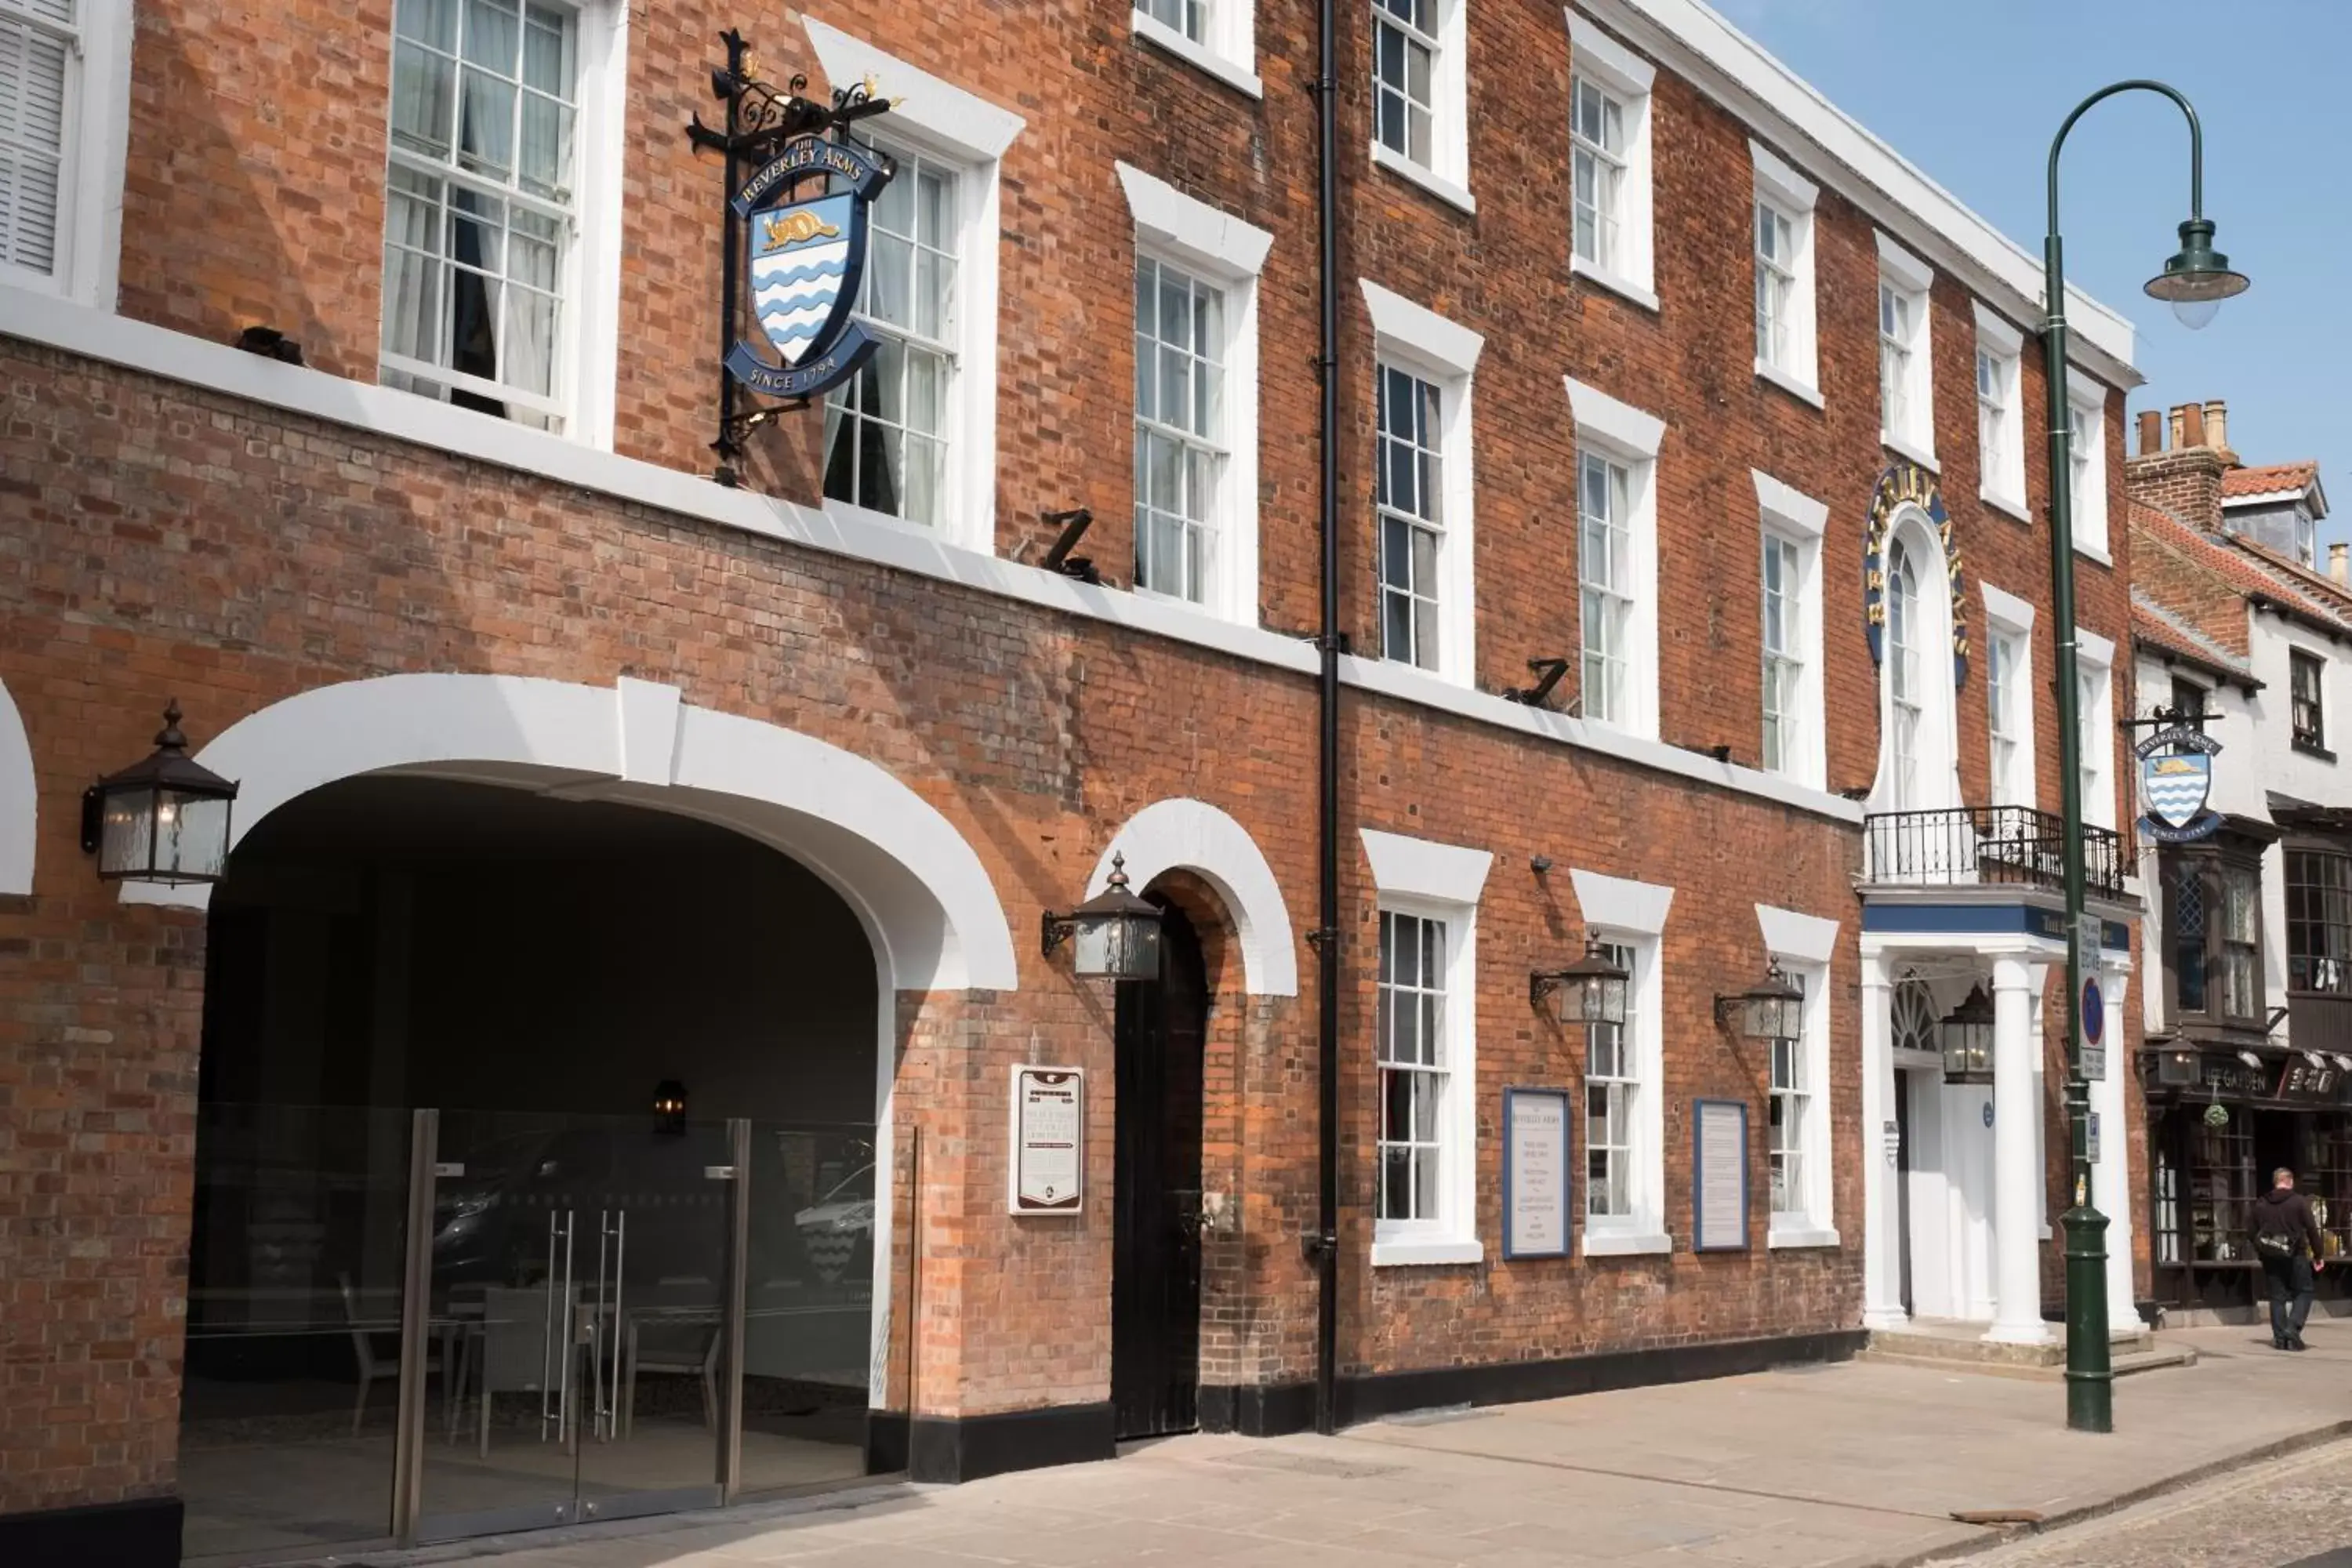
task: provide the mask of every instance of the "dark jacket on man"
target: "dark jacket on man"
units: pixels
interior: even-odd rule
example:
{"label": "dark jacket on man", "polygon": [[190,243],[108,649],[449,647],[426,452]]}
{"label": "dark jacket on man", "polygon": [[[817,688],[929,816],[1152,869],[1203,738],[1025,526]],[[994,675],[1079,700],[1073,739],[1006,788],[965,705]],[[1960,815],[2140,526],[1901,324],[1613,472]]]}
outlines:
{"label": "dark jacket on man", "polygon": [[2297,1238],[2308,1250],[2308,1255],[2316,1258],[2322,1252],[2321,1232],[2307,1198],[2298,1191],[2274,1187],[2262,1194],[2253,1205],[2253,1231],[2258,1235],[2278,1235]]}

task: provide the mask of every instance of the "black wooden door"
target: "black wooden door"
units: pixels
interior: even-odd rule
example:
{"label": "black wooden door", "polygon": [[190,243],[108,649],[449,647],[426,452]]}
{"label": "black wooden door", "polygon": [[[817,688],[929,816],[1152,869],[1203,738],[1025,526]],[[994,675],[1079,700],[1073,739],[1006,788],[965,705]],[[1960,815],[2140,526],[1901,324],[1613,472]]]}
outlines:
{"label": "black wooden door", "polygon": [[1197,1425],[1201,1241],[1201,1191],[1204,1031],[1208,994],[1198,938],[1180,911],[1166,910],[1160,982],[1120,985],[1117,1005],[1117,1048],[1112,1388],[1118,1437],[1130,1438],[1192,1430]]}
{"label": "black wooden door", "polygon": [[1897,1158],[1895,1180],[1897,1211],[1899,1273],[1899,1301],[1907,1314],[1913,1307],[1911,1229],[1910,1225],[1910,1176],[1914,1163],[1911,1099],[1913,1074],[1900,1069],[1895,1073],[1895,1104],[1897,1131]]}

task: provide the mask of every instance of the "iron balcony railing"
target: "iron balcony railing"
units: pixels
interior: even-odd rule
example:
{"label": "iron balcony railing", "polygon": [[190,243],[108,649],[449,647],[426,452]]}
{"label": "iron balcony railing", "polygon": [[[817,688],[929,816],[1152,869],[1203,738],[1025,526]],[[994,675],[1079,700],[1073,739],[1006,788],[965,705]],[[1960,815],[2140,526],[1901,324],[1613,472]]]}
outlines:
{"label": "iron balcony railing", "polygon": [[[2063,889],[2063,819],[2026,806],[1969,806],[1869,815],[1864,820],[1867,880],[1873,883],[1930,886],[2021,884]],[[2113,829],[2086,825],[2082,829],[2087,892],[2113,899],[2123,896],[2120,836]]]}

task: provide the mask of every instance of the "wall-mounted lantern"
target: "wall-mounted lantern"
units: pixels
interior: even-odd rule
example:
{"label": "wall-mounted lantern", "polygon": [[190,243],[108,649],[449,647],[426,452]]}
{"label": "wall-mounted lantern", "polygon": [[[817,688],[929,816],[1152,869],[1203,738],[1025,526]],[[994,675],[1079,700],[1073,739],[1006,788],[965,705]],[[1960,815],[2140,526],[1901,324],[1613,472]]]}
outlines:
{"label": "wall-mounted lantern", "polygon": [[1980,982],[1973,985],[1967,998],[1940,1022],[1945,1082],[1952,1084],[1990,1084],[1993,1080],[1994,1006]]}
{"label": "wall-mounted lantern", "polygon": [[686,1088],[681,1081],[674,1079],[665,1079],[656,1086],[652,1107],[658,1131],[677,1135],[684,1132],[687,1106]]}
{"label": "wall-mounted lantern", "polygon": [[1554,1018],[1562,1025],[1621,1025],[1625,1021],[1630,973],[1608,956],[1597,933],[1589,936],[1584,956],[1560,970],[1530,973],[1530,1003],[1543,1008],[1549,996]]}
{"label": "wall-mounted lantern", "polygon": [[104,778],[85,791],[82,803],[81,847],[98,858],[98,874],[103,881],[132,880],[169,884],[211,884],[223,877],[229,841],[231,806],[239,787],[187,758],[187,741],[178,726],[183,712],[174,698],[164,710],[165,726],[155,737],[156,751],[143,761]]}
{"label": "wall-mounted lantern", "polygon": [[1043,917],[1043,950],[1049,957],[1066,939],[1073,942],[1073,971],[1080,978],[1108,978],[1115,982],[1156,980],[1160,975],[1160,910],[1131,892],[1124,868],[1124,854],[1114,854],[1112,869],[1105,891],[1063,915],[1048,911]]}
{"label": "wall-mounted lantern", "polygon": [[2158,1081],[2161,1086],[2177,1087],[2194,1086],[2199,1080],[2199,1055],[2194,1049],[2175,1047],[2162,1051],[2158,1058]]}
{"label": "wall-mounted lantern", "polygon": [[1716,999],[1716,1014],[1718,1023],[1724,1022],[1736,1012],[1743,1037],[1762,1042],[1796,1040],[1802,1036],[1803,994],[1791,983],[1777,960],[1769,963],[1764,981],[1756,987],[1739,994],[1719,994]]}

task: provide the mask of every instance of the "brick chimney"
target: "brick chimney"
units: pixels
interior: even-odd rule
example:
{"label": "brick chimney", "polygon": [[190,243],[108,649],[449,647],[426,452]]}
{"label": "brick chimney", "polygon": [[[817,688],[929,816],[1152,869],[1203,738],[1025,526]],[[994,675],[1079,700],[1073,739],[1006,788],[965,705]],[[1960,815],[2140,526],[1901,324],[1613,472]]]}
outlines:
{"label": "brick chimney", "polygon": [[2352,567],[2347,566],[2347,550],[2352,550],[2347,543],[2339,542],[2328,544],[2326,571],[2329,577],[2340,585],[2352,586]]}
{"label": "brick chimney", "polygon": [[2227,409],[2225,400],[2210,400],[2202,405],[2207,444],[2221,454],[2226,465],[2231,468],[2242,466],[2237,455],[2230,447],[2227,437]]}
{"label": "brick chimney", "polygon": [[[2236,462],[2233,455],[2221,448],[2226,433],[2226,405],[2219,401],[2210,404],[2187,403],[2171,407],[2161,418],[2152,410],[2142,416],[2140,453],[2126,461],[2126,482],[2131,499],[2167,512],[2191,526],[2213,532],[2221,531],[2221,484],[2223,472]],[[2150,442],[2168,425],[2171,438],[2168,450]]]}

